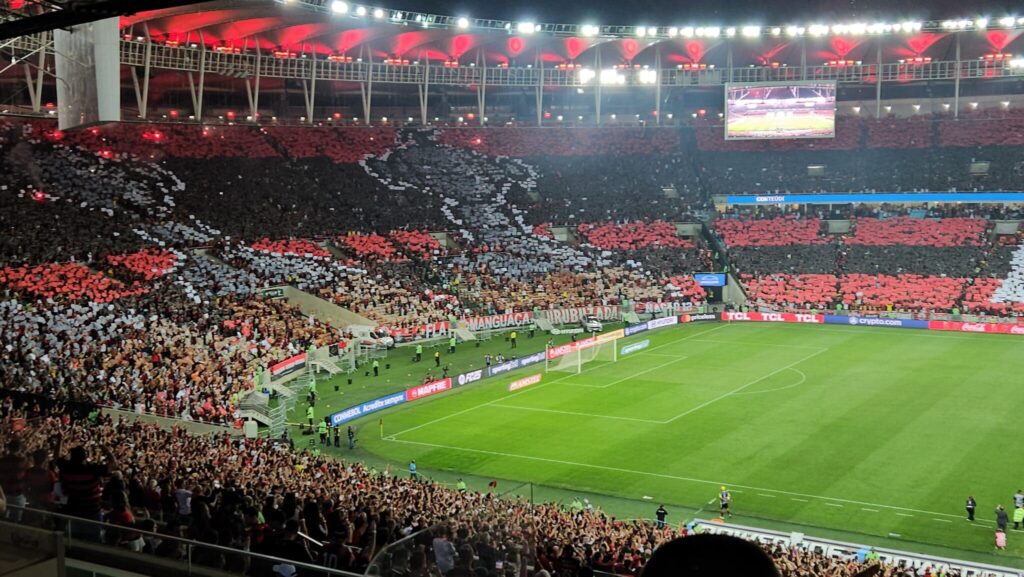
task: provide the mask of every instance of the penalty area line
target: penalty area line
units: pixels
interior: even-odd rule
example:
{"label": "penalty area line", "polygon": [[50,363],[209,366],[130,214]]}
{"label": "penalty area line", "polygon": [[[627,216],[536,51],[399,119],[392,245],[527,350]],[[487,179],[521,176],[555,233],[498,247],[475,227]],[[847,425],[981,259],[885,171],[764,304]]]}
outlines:
{"label": "penalty area line", "polygon": [[548,463],[659,478],[715,486],[728,485],[735,493],[737,489],[768,492],[791,497],[793,501],[809,502],[810,499],[831,502],[827,505],[840,507],[847,505],[864,506],[894,511],[897,516],[913,517],[913,513],[958,519],[962,516],[944,513],[834,497],[818,495],[731,483],[727,481],[702,479],[600,465],[495,451],[400,439],[395,439],[394,442],[417,446],[444,449]]}

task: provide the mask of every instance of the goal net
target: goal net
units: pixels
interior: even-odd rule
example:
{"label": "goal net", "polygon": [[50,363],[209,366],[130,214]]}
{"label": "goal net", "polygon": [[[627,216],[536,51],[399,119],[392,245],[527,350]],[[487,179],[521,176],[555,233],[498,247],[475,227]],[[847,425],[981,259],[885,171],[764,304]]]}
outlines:
{"label": "goal net", "polygon": [[546,360],[545,372],[568,372],[577,374],[581,372],[584,364],[595,362],[617,362],[618,339],[612,339],[586,348],[573,350],[557,358]]}

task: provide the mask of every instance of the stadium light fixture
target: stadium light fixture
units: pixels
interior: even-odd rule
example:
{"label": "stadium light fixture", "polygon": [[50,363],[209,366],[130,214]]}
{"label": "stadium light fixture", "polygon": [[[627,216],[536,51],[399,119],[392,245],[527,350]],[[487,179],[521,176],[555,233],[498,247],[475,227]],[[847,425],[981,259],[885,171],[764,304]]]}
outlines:
{"label": "stadium light fixture", "polygon": [[1001,26],[1008,28],[1014,27],[1018,19],[1012,16],[1008,16],[1000,19],[999,22]]}
{"label": "stadium light fixture", "polygon": [[457,27],[460,29],[466,29],[468,28],[470,23],[468,18],[464,17],[459,17],[457,21]]}
{"label": "stadium light fixture", "polygon": [[658,74],[656,70],[644,68],[638,72],[638,80],[640,84],[656,84],[658,79]]}
{"label": "stadium light fixture", "polygon": [[616,120],[617,116],[617,115],[613,113],[613,114],[610,115],[610,117],[612,120]]}
{"label": "stadium light fixture", "polygon": [[748,26],[743,27],[741,32],[743,37],[748,38],[755,38],[761,35],[761,30],[759,26]]}
{"label": "stadium light fixture", "polygon": [[644,26],[637,26],[634,28],[635,34],[637,37],[642,38],[646,36],[647,32],[647,28]]}
{"label": "stadium light fixture", "polygon": [[598,35],[600,31],[600,27],[596,25],[588,24],[583,24],[580,29],[583,36],[588,37],[592,37]]}
{"label": "stadium light fixture", "polygon": [[581,84],[586,84],[592,81],[596,77],[596,73],[593,69],[585,68],[580,68],[577,74],[578,79]]}
{"label": "stadium light fixture", "polygon": [[364,6],[357,6],[355,12],[356,15],[361,17],[366,15],[368,9]]}
{"label": "stadium light fixture", "polygon": [[1015,69],[1019,69],[1024,68],[1024,58],[1017,58],[1019,59],[1014,59],[1009,62],[1010,68]]}
{"label": "stadium light fixture", "polygon": [[1001,107],[1005,109],[1009,108],[1010,104],[1010,101],[1001,101],[1000,103]]}
{"label": "stadium light fixture", "polygon": [[672,27],[668,28],[668,35],[673,38],[678,36],[679,34],[679,29],[676,27]]}
{"label": "stadium light fixture", "polygon": [[782,27],[775,27],[771,28],[770,32],[773,37],[777,37],[781,35],[782,31]]}
{"label": "stadium light fixture", "polygon": [[670,120],[673,119],[673,113],[668,113],[666,118]]}
{"label": "stadium light fixture", "polygon": [[652,37],[657,36],[658,32],[658,28],[655,26],[651,26],[653,27],[648,27],[647,34]]}
{"label": "stadium light fixture", "polygon": [[985,17],[975,19],[974,24],[975,28],[979,30],[985,30],[988,26],[989,20]]}
{"label": "stadium light fixture", "polygon": [[795,37],[802,36],[805,31],[805,27],[790,25],[792,26],[787,26],[786,31],[786,35],[790,37]]}
{"label": "stadium light fixture", "polygon": [[808,27],[808,31],[811,36],[815,37],[819,37],[828,34],[829,26],[818,24],[813,24]]}
{"label": "stadium light fixture", "polygon": [[684,37],[689,38],[694,36],[695,32],[694,27],[684,27],[680,30],[680,34]]}
{"label": "stadium light fixture", "polygon": [[624,75],[620,74],[617,70],[613,69],[600,70],[599,79],[600,85],[624,85],[626,80]]}
{"label": "stadium light fixture", "polygon": [[331,9],[333,13],[340,14],[344,14],[348,12],[349,8],[348,4],[342,0],[333,0],[331,4]]}
{"label": "stadium light fixture", "polygon": [[535,28],[534,24],[531,22],[521,22],[517,24],[516,30],[521,34],[531,34],[534,32]]}
{"label": "stadium light fixture", "polygon": [[381,19],[384,17],[385,13],[383,9],[381,8],[375,8],[373,11],[373,17],[376,19]]}
{"label": "stadium light fixture", "polygon": [[726,37],[728,38],[732,38],[736,36],[737,31],[735,27],[727,27],[724,32]]}

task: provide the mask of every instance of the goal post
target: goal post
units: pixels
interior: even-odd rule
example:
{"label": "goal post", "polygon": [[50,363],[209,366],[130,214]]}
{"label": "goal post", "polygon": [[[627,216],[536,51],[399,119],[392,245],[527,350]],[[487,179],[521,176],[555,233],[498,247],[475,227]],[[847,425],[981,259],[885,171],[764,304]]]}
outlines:
{"label": "goal post", "polygon": [[595,362],[618,362],[618,337],[601,341],[593,340],[581,341],[560,346],[549,348],[545,363],[545,372],[567,372],[577,374],[581,373],[584,364]]}

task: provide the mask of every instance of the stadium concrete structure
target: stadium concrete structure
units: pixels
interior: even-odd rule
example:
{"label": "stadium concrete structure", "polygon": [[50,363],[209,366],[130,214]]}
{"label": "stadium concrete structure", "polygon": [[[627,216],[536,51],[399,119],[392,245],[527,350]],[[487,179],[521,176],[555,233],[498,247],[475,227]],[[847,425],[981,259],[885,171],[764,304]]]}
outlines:
{"label": "stadium concrete structure", "polygon": [[[1019,92],[1024,66],[1024,18],[1007,16],[938,21],[855,22],[754,25],[744,22],[699,25],[682,22],[629,26],[519,22],[419,13],[337,0],[261,0],[252,2],[210,2],[142,12],[121,18],[121,59],[126,120],[250,120],[294,122],[505,124],[602,124],[640,121],[650,124],[673,124],[690,115],[718,108],[724,83],[809,80],[839,82],[839,100],[865,116],[943,112],[955,116],[984,99],[998,103]],[[42,32],[0,42],[5,60],[0,93],[5,108],[41,113],[52,100],[52,33]],[[14,35],[30,4],[8,1],[3,36]]]}

